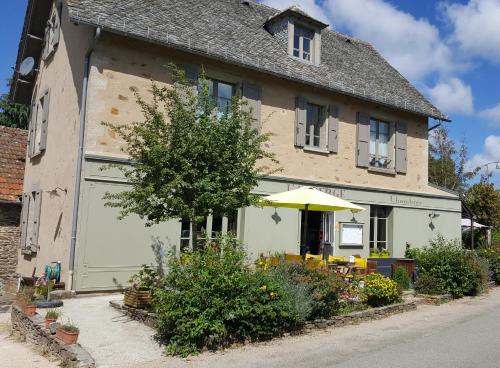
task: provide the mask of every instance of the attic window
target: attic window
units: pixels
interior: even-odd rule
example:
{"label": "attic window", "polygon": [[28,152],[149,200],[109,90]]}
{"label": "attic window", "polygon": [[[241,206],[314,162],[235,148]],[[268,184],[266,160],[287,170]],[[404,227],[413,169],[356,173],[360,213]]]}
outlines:
{"label": "attic window", "polygon": [[314,32],[312,31],[296,25],[294,28],[294,33],[293,56],[307,61],[311,61],[311,55],[313,51],[313,46]]}

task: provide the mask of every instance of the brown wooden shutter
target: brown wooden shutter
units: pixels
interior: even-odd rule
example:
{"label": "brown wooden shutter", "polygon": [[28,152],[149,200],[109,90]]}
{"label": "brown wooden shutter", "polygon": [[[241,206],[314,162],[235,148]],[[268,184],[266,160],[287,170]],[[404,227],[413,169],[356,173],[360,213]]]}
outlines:
{"label": "brown wooden shutter", "polygon": [[25,249],[27,245],[26,243],[27,237],[28,222],[29,214],[29,207],[30,197],[29,193],[23,193],[22,198],[22,207],[20,223],[20,241],[19,245],[21,249]]}
{"label": "brown wooden shutter", "polygon": [[401,173],[407,173],[407,127],[406,123],[402,122],[396,122],[395,151],[395,166],[396,172]]}
{"label": "brown wooden shutter", "polygon": [[328,148],[329,152],[334,153],[338,153],[338,128],[339,122],[338,115],[339,117],[338,111],[338,107],[335,105],[329,105],[328,124]]}
{"label": "brown wooden shutter", "polygon": [[305,143],[306,126],[307,114],[307,100],[303,97],[298,96],[296,99],[296,106],[295,129],[295,146],[300,147],[304,147]]}
{"label": "brown wooden shutter", "polygon": [[54,16],[53,33],[53,37],[52,44],[53,48],[56,48],[59,43],[60,38],[61,24],[62,3],[57,6],[54,2],[54,9],[53,11],[55,12]]}
{"label": "brown wooden shutter", "polygon": [[43,96],[43,103],[42,120],[40,126],[41,131],[40,134],[39,152],[46,150],[47,141],[48,123],[48,122],[50,102],[50,94],[49,90],[46,90]]}
{"label": "brown wooden shutter", "polygon": [[357,137],[357,167],[369,167],[369,151],[370,129],[370,117],[367,113],[363,112],[358,112]]}
{"label": "brown wooden shutter", "polygon": [[261,117],[261,89],[258,85],[248,82],[243,82],[241,87],[242,93],[242,100],[247,102],[245,107],[249,109],[251,113],[253,122],[252,123],[253,128],[260,131]]}
{"label": "brown wooden shutter", "polygon": [[34,194],[34,212],[32,218],[33,223],[33,227],[30,246],[32,252],[37,252],[40,247],[38,243],[39,234],[40,220],[41,211],[42,197],[42,191],[35,191]]}
{"label": "brown wooden shutter", "polygon": [[34,152],[35,150],[34,146],[35,138],[34,134],[37,116],[37,91],[35,90],[33,95],[33,99],[31,108],[31,112],[29,126],[28,143],[27,145],[28,157],[31,158],[34,156]]}

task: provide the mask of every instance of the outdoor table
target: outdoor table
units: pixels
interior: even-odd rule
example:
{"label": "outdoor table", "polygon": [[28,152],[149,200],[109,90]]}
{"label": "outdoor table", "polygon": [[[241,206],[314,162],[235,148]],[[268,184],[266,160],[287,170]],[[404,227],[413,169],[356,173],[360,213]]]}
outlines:
{"label": "outdoor table", "polygon": [[345,273],[339,272],[346,276],[351,273],[352,273],[352,269],[355,267],[355,263],[351,263],[348,261],[336,261],[328,264],[328,268],[334,271],[338,271],[342,268],[343,268],[347,269]]}

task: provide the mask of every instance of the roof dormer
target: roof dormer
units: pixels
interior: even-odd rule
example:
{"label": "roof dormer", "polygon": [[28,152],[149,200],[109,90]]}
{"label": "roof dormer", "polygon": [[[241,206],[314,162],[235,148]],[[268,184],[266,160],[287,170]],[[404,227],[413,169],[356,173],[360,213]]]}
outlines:
{"label": "roof dormer", "polygon": [[271,17],[267,20],[265,25],[266,29],[278,39],[287,50],[289,55],[301,61],[319,65],[321,60],[321,31],[329,26],[328,25],[311,17],[297,6],[292,6]]}

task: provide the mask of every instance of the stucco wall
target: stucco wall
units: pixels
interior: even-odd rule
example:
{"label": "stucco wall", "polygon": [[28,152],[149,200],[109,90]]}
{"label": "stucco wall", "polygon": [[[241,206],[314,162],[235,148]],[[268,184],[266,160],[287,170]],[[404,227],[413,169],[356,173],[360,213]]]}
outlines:
{"label": "stucco wall", "polygon": [[93,37],[92,28],[81,25],[77,26],[68,22],[67,8],[63,7],[60,41],[57,49],[53,56],[41,64],[36,83],[38,93],[42,93],[46,88],[50,88],[50,104],[48,126],[47,148],[43,154],[31,160],[27,156],[24,183],[24,192],[36,189],[43,190],[39,234],[39,251],[31,257],[19,254],[18,271],[24,275],[31,275],[35,267],[39,276],[46,264],[58,260],[62,261],[62,281],[67,281],[68,262],[71,232],[72,211],[75,180],[77,151],[78,147],[79,113],[85,55]]}
{"label": "stucco wall", "polygon": [[4,204],[0,203],[0,304],[12,300],[16,290],[17,284],[16,270],[17,262],[17,254],[19,243],[19,227],[21,206],[18,204]]}
{"label": "stucco wall", "polygon": [[[280,176],[372,187],[389,188],[417,192],[445,194],[427,185],[427,118],[389,109],[384,107],[272,77],[161,47],[106,34],[98,45],[93,63],[89,93],[88,132],[86,142],[86,151],[111,155],[124,155],[120,150],[124,144],[109,129],[102,126],[103,121],[119,124],[125,124],[134,120],[140,121],[142,117],[130,88],[135,87],[147,98],[151,79],[164,83],[169,83],[168,73],[162,66],[170,62],[195,62],[204,65],[208,77],[219,79],[233,83],[249,80],[262,86],[262,111],[263,131],[273,133],[268,148],[277,155],[282,169]],[[408,126],[408,174],[395,176],[371,172],[363,168],[357,168],[355,160],[356,144],[356,113],[364,110],[376,117],[390,121],[404,120]],[[294,146],[295,99],[296,95],[303,95],[313,102],[324,104],[338,104],[340,113],[338,154],[326,154],[307,152]]]}

